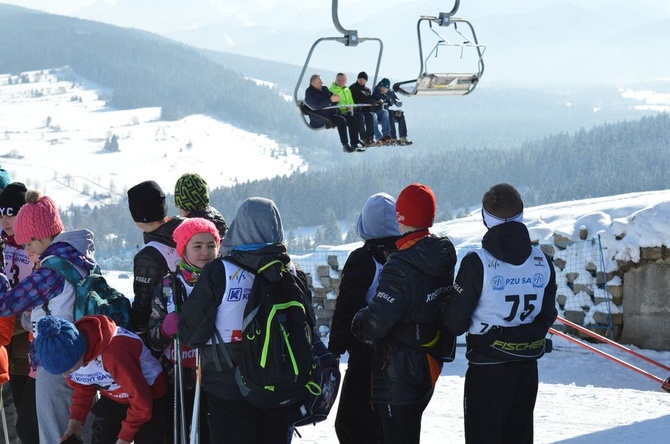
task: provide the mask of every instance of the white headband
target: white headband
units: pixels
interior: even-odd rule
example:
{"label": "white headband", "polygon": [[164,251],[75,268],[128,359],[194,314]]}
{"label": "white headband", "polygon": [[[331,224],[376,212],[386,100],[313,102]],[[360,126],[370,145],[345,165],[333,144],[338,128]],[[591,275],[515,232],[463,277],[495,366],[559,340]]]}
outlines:
{"label": "white headband", "polygon": [[486,227],[491,228],[498,225],[509,222],[516,222],[523,223],[523,211],[517,215],[507,218],[500,218],[491,214],[482,207],[482,212],[484,223]]}

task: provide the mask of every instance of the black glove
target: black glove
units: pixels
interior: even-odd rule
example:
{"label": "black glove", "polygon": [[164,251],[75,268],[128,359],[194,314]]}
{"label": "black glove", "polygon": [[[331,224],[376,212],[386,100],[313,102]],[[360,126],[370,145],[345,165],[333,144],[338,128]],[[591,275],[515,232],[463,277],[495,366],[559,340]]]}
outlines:
{"label": "black glove", "polygon": [[551,339],[547,338],[545,340],[545,353],[551,353],[553,350],[553,342]]}

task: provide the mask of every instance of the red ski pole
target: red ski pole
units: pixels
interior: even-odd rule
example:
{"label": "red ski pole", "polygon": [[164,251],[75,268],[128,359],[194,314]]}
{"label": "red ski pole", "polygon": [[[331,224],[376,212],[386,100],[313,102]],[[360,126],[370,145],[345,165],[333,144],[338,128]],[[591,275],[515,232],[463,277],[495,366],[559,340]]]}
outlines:
{"label": "red ski pole", "polygon": [[670,392],[670,377],[665,380],[637,367],[598,349],[584,342],[572,337],[569,335],[550,327],[549,332],[583,347],[597,354],[613,361],[625,367],[651,379],[661,384],[661,388],[666,392]]}
{"label": "red ski pole", "polygon": [[633,350],[607,338],[570,321],[561,317],[557,317],[557,320],[573,328],[607,344],[611,345],[649,363],[653,364],[666,371],[670,371],[670,367],[664,365],[645,356],[638,353]]}

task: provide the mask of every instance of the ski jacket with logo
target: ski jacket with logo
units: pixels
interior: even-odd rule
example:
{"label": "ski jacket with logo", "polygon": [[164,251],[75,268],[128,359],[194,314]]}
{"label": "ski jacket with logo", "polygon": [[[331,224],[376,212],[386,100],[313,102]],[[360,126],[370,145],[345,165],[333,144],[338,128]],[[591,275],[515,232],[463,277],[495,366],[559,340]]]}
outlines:
{"label": "ski jacket with logo", "polygon": [[84,423],[98,390],[101,395],[121,404],[130,404],[126,416],[122,423],[118,438],[130,442],[142,426],[152,418],[153,400],[165,395],[167,387],[165,376],[159,363],[137,335],[118,326],[110,319],[101,315],[83,317],[75,323],[78,330],[85,336],[87,348],[84,354],[83,366],[69,375],[67,382],[73,389],[70,417]]}
{"label": "ski jacket with logo", "polygon": [[[167,264],[166,255],[157,248],[163,248],[175,250],[176,245],[172,237],[174,231],[184,219],[177,217],[173,217],[153,232],[142,234],[145,246],[134,256],[133,273],[134,277],[133,288],[134,297],[131,311],[133,326],[136,332],[141,335],[146,334],[150,315],[154,288],[161,283],[161,279],[170,271],[175,271],[179,257],[174,250],[175,263]],[[156,246],[146,244],[155,243]]]}
{"label": "ski jacket with logo", "polygon": [[462,259],[454,288],[444,306],[444,323],[455,336],[468,332],[466,357],[472,364],[490,364],[540,358],[544,352],[544,338],[558,315],[555,305],[556,287],[555,271],[550,258],[536,248],[532,247],[526,225],[516,222],[509,222],[490,228],[484,236],[481,250],[470,252]]}
{"label": "ski jacket with logo", "polygon": [[[376,295],[367,306],[358,312],[352,321],[352,332],[359,340],[374,344],[372,379],[372,402],[397,405],[416,404],[432,397],[434,386],[442,366],[422,345],[431,343],[441,329],[440,307],[452,284],[456,257],[454,246],[448,238],[429,235],[404,243],[418,232],[405,234],[398,242],[399,251],[392,254],[382,270]],[[411,241],[415,243],[407,248]]]}
{"label": "ski jacket with logo", "polygon": [[379,275],[391,252],[396,251],[395,243],[396,237],[367,240],[363,246],[351,252],[343,268],[337,301],[331,324],[331,329],[327,348],[338,357],[349,351],[348,365],[370,365],[373,350],[371,346],[358,340],[351,332],[351,323],[354,316],[360,309],[364,308],[376,293],[378,285]]}

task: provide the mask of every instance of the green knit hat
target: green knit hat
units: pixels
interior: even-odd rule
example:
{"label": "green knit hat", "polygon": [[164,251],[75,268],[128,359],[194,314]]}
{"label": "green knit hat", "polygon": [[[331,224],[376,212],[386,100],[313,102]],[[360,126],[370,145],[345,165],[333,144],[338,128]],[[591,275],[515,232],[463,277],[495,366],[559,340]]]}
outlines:
{"label": "green knit hat", "polygon": [[186,173],[180,177],[176,183],[174,195],[175,204],[177,208],[187,211],[191,211],[195,210],[204,209],[209,206],[209,190],[206,182],[200,175],[193,173]]}

